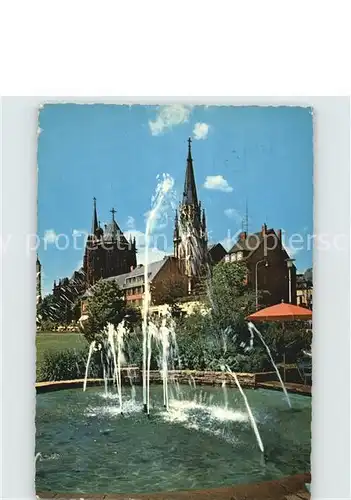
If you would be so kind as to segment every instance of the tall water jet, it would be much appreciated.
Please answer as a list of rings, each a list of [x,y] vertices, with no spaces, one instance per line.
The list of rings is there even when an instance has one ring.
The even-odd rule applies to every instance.
[[[222,385],[223,397],[224,403],[224,407],[227,411],[228,407],[228,395],[226,386],[226,382],[227,381],[223,380]]]
[[[84,393],[86,390],[88,375],[90,362],[91,360],[92,353],[95,347],[96,343],[95,341],[91,341],[93,342],[90,344],[86,368],[84,381],[83,388]]]
[[[122,355],[122,351],[124,343],[125,324],[124,320],[118,324],[117,329],[115,336],[117,345],[117,383],[118,393],[120,405],[120,410],[122,414],[122,382],[121,373]]]
[[[147,395],[146,404],[146,411],[148,416],[150,413],[150,371],[151,365],[152,343],[152,339],[157,336],[157,328],[155,324],[151,322],[148,322],[147,331],[147,358],[146,381],[146,397]]]
[[[170,331],[166,324],[167,320],[165,316],[162,320],[161,325],[159,329],[159,338],[161,355],[160,358],[160,364],[162,376],[163,388],[163,399],[164,407],[168,410],[169,406],[168,393],[168,364],[169,350],[170,344],[169,337]]]
[[[249,404],[245,394],[240,384],[237,376],[235,372],[232,372],[230,368],[226,364],[226,369],[231,375],[234,379],[239,390],[244,400],[247,409],[251,424],[253,428],[257,441],[259,447],[261,452],[264,453],[264,448],[258,429],[255,419],[253,415]]]
[[[101,362],[103,370],[104,385],[105,389],[105,396],[107,396],[108,392],[108,382],[107,378],[106,369],[105,363],[103,357],[103,349],[101,349],[100,354]]]
[[[278,378],[280,382],[288,404],[291,409],[291,404],[289,396],[279,371],[277,367],[271,354],[271,352],[268,346],[264,340],[262,335],[261,333],[255,326],[252,322],[249,322],[248,325],[249,330],[252,335],[254,330],[255,331],[265,348],[273,366],[277,374]]]
[[[136,398],[136,392],[133,380],[133,375],[130,368],[127,368],[127,372],[130,383],[131,389],[131,399],[133,403],[135,402]]]
[[[144,411],[148,413],[148,402],[149,398],[148,394],[147,373],[147,365],[148,357],[147,353],[148,345],[151,345],[151,341],[148,340],[148,315],[150,303],[150,291],[148,275],[149,257],[150,236],[154,225],[160,212],[163,207],[167,194],[171,192],[174,184],[174,179],[167,174],[163,174],[163,178],[157,185],[155,194],[152,199],[152,208],[149,213],[146,224],[145,237],[145,251],[144,274],[144,294],[142,314],[143,349],[143,403]]]
[[[116,333],[113,324],[109,323],[107,326],[108,343],[112,354],[113,368],[113,379],[116,385],[117,390],[120,402],[120,407],[122,406],[121,403],[121,397],[119,392],[118,373],[118,368],[116,351],[115,344],[115,337]]]

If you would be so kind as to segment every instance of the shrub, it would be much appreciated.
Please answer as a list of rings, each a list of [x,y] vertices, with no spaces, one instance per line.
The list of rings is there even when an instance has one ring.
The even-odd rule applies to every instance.
[[[44,356],[39,368],[38,381],[48,381],[71,380],[84,378],[88,354],[86,350],[79,350],[67,349],[60,351],[48,351]],[[100,378],[103,376],[100,355],[99,351],[92,354],[89,371],[89,378]]]

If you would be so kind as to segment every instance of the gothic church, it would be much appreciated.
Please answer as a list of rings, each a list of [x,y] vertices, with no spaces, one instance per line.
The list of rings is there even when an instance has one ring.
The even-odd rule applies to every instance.
[[[85,275],[87,288],[93,285],[100,279],[127,273],[136,267],[136,245],[135,238],[128,241],[115,220],[115,210],[111,209],[112,217],[111,223],[107,225],[102,229],[98,220],[96,205],[96,200],[94,197],[93,204],[93,213],[92,230],[87,240],[83,264],[83,268]]]

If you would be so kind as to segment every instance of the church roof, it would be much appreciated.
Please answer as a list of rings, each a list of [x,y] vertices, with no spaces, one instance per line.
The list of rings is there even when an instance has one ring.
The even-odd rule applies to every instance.
[[[124,245],[128,245],[127,239],[125,237],[123,233],[116,222],[116,221],[113,220],[110,224],[107,225],[104,234],[104,240],[107,241],[119,241]]]
[[[119,241],[120,244],[124,246],[129,244],[128,243],[128,242],[120,228],[114,218],[115,211],[113,208],[111,211],[112,215],[112,219],[111,223],[107,225],[104,234],[104,240],[107,241]]]
[[[191,152],[191,137],[188,140],[188,152],[186,172],[185,177],[183,197],[183,204],[188,205],[198,205],[198,201],[196,188],[192,157]]]

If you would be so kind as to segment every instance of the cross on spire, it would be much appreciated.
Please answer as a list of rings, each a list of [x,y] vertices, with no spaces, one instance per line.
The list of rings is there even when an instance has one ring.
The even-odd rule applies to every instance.
[[[116,212],[116,211],[113,207],[110,211],[112,214],[112,219],[114,222],[115,218],[114,220],[114,216]]]
[[[191,157],[191,144],[192,140],[190,136],[187,141],[188,143],[188,159],[192,158]]]

